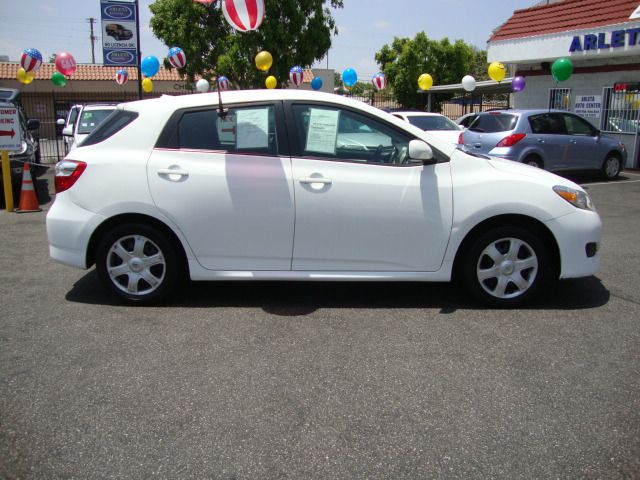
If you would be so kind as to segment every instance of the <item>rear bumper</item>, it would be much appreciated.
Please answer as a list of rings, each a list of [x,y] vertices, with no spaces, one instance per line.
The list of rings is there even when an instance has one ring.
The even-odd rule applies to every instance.
[[[88,269],[87,250],[91,236],[97,226],[104,221],[104,217],[96,214],[80,207],[69,200],[67,195],[63,193],[57,196],[46,216],[46,226],[50,255],[52,259],[63,264],[82,269]]]

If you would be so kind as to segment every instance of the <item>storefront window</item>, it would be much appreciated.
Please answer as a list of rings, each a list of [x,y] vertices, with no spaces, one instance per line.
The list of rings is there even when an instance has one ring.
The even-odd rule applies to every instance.
[[[639,131],[640,121],[640,92],[616,91],[614,87],[605,87],[603,91],[604,95],[601,130],[606,132],[617,133],[635,133]]]
[[[549,103],[548,107],[551,109],[570,111],[570,106],[571,88],[551,88],[549,92]]]

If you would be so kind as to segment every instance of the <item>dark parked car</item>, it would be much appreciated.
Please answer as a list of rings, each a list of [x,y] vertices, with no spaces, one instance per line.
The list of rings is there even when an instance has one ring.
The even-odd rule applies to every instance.
[[[602,133],[582,117],[566,111],[546,110],[505,110],[505,111],[480,112],[461,137],[462,148],[467,152],[485,154],[524,163],[551,171],[590,170],[599,170],[605,178],[610,179],[617,177],[626,164],[627,154],[624,144]]]

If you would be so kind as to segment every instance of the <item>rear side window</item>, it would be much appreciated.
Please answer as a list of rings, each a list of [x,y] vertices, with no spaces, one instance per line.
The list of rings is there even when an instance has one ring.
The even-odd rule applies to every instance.
[[[109,117],[108,117],[95,128],[80,144],[80,146],[87,146],[99,143],[105,140],[113,135],[135,120],[139,115],[135,112],[120,110],[114,110]]]
[[[512,114],[495,114],[491,114],[483,115],[479,115],[470,126],[469,129],[473,131],[491,133],[511,131],[515,128],[518,117]]]
[[[224,151],[238,153],[250,153],[276,155],[278,150],[276,130],[275,109],[271,104],[236,108],[230,108],[225,116],[221,117],[216,109],[211,109],[196,111],[186,111],[178,122],[177,135],[178,148],[187,149]]]
[[[544,114],[536,115],[529,117],[529,122],[531,129],[534,134],[544,134],[563,135],[567,133],[562,115],[555,113],[546,113]]]

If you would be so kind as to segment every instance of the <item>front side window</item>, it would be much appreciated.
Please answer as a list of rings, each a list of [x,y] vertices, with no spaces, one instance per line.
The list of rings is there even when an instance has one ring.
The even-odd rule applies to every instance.
[[[221,116],[217,109],[211,108],[204,110],[188,111],[183,114],[178,124],[178,148],[202,150],[212,150],[239,153],[277,154],[278,150],[276,130],[275,112],[272,105],[235,108],[229,108],[225,116]]]
[[[296,135],[296,152],[297,156],[319,157],[345,161],[362,162],[395,165],[403,163],[407,156],[409,142],[412,138],[408,135],[394,129],[375,119],[350,110],[333,107],[296,104],[292,106]]]
[[[596,132],[595,128],[593,126],[583,119],[573,115],[563,115],[566,127],[567,133],[570,135],[595,136]]]

